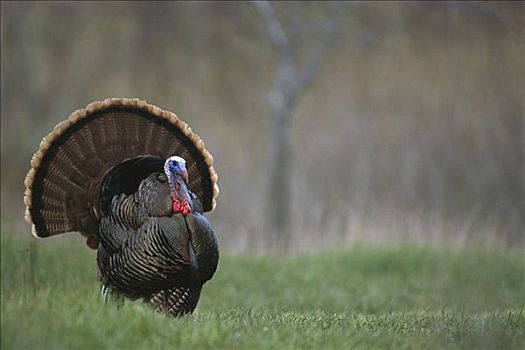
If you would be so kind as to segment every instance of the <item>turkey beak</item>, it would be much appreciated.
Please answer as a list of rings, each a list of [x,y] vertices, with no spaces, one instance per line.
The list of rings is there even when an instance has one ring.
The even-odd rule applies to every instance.
[[[188,187],[189,180],[188,175],[187,169],[185,167],[182,172],[182,176],[187,187]]]

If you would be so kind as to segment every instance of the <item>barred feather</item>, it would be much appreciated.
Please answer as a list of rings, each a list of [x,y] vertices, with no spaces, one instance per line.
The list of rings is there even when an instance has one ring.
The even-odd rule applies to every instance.
[[[126,160],[146,155],[165,159],[173,155],[179,155],[185,158],[188,164],[189,188],[194,192],[201,202],[205,211],[213,210],[218,193],[217,176],[212,165],[213,159],[198,136],[174,114],[137,99],[108,99],[103,101],[92,103],[84,109],[76,111],[66,120],[60,123],[42,141],[31,162],[31,168],[25,179],[26,189],[24,199],[26,207],[26,219],[32,226],[33,234],[38,237],[46,237],[66,232],[77,231],[96,240],[101,216],[100,197],[100,190],[105,176],[112,168]]]
[[[204,147],[204,143],[191,129],[174,114],[136,99],[107,99],[90,105],[73,113],[68,119],[58,124],[42,141],[31,161],[31,167],[25,179],[24,202],[26,206],[25,220],[31,224],[33,234],[39,238],[77,230],[86,237],[88,246],[97,250],[97,277],[103,284],[103,294],[107,296],[108,290],[118,301],[123,296],[133,299],[141,298],[155,309],[171,316],[194,312],[203,284],[212,277],[216,270],[219,256],[216,238],[202,211],[213,211],[218,193],[217,176],[212,164],[213,158]],[[188,176],[188,188],[192,203],[192,212],[186,216],[172,213],[172,200],[167,179],[162,170],[165,159],[173,155],[185,157]]]
[[[101,244],[98,257],[99,280],[111,290],[133,299],[142,298],[154,308],[169,315],[177,315],[192,312],[197,304],[202,286],[215,272],[218,261],[218,249],[215,236],[207,220],[197,211],[200,206],[196,197],[192,196],[194,200],[194,211],[184,218],[181,214],[166,215],[171,206],[169,187],[162,175],[155,172],[142,181],[137,192],[131,196],[115,195],[112,201],[109,215],[102,218],[99,235]],[[134,228],[138,222],[140,227]]]
[[[172,316],[178,316],[193,312],[197,305],[200,296],[201,288],[199,287],[195,288],[175,287],[174,288],[166,289],[153,294],[144,299],[152,308],[159,312]]]

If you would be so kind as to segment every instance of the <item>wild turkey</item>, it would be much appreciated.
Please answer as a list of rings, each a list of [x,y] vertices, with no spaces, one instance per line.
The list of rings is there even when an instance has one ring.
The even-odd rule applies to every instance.
[[[137,99],[108,99],[90,104],[84,109],[76,111],[44,138],[32,159],[30,169],[25,180],[26,221],[32,225],[33,236],[46,237],[76,230],[87,238],[87,246],[98,250],[97,257],[98,276],[103,285],[103,290],[133,299],[141,298],[157,310],[173,316],[194,312],[203,284],[211,278],[216,270],[219,256],[216,238],[203,212],[213,210],[218,192],[217,175],[212,165],[213,158],[204,147],[203,141],[176,115]]]

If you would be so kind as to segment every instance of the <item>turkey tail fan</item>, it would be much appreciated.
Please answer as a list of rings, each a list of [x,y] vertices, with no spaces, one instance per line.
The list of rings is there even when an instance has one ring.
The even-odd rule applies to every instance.
[[[115,166],[127,160],[149,156],[153,159],[165,159],[175,154],[186,159],[189,178],[189,187],[202,203],[204,211],[210,211],[214,209],[219,190],[217,184],[217,175],[213,167],[213,159],[199,136],[192,132],[191,128],[174,114],[137,99],[111,98],[103,101],[94,102],[70,115],[68,119],[58,124],[43,140],[31,161],[31,168],[26,176],[24,202],[26,206],[26,221],[32,225],[32,232],[37,237],[46,237],[66,232],[77,231],[88,237],[88,245],[94,249],[98,245],[97,234],[100,215],[100,190],[106,174]]]

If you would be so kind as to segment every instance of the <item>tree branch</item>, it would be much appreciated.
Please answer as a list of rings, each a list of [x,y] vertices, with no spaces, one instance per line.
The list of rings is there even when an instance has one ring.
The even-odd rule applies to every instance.
[[[272,6],[268,1],[264,0],[256,0],[258,1],[253,1],[253,3],[259,12],[265,24],[267,30],[274,45],[280,48],[287,47],[289,44],[288,39],[278,19]]]
[[[340,19],[339,8],[335,3],[331,3],[325,19],[322,24],[323,35],[321,39],[319,39],[317,43],[310,51],[296,81],[295,92],[298,94],[311,83],[321,63],[329,50],[329,49],[332,44],[335,37],[335,30]]]
[[[334,39],[337,25],[340,19],[340,4],[336,2],[330,2],[324,18],[318,25],[314,26],[310,23],[304,23],[304,17],[301,9],[296,8],[289,24],[289,32],[285,33],[283,25],[279,21],[271,4],[265,0],[252,1],[261,16],[272,41],[278,50],[279,59],[275,83],[270,96],[270,102],[276,108],[282,108],[293,105],[299,95],[313,80]],[[300,60],[294,59],[294,51],[299,51],[301,39],[308,39],[312,27],[321,32],[320,36],[313,40],[313,45],[310,49],[300,70],[296,69]]]

